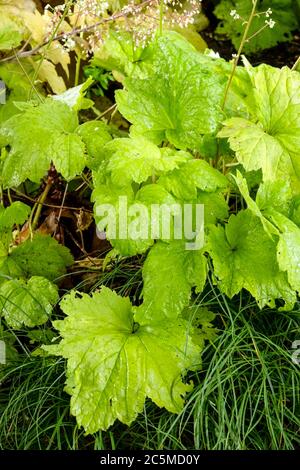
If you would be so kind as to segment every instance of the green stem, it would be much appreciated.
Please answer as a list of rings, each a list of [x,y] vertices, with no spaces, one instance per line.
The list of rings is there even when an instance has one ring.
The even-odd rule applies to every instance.
[[[233,67],[226,87],[223,101],[221,109],[224,110],[230,87],[240,58],[244,45],[248,38],[247,38],[251,24],[255,15],[258,0],[253,0],[253,4],[251,13],[245,28],[241,42],[236,56],[233,63]]]
[[[11,196],[10,189],[7,190],[8,201],[9,199],[9,204],[12,205],[13,203]]]
[[[116,109],[118,105],[114,104],[113,105],[106,109],[105,111],[101,112],[96,108],[94,107],[92,107],[92,109],[95,113],[97,116],[96,120],[98,120],[100,119],[110,112]]]
[[[252,10],[245,28],[241,42],[237,53],[234,59],[232,70],[227,83],[221,108],[223,112],[224,110],[229,91],[231,85],[233,80],[238,63],[245,43],[249,39],[248,36],[249,30],[255,15],[258,0],[253,0]],[[217,152],[216,157],[214,163],[214,165],[217,169],[220,155],[219,143],[219,139],[217,142]]]
[[[267,28],[270,27],[266,24],[263,26],[252,35],[248,37],[247,36],[246,42],[248,42],[252,40],[252,39],[258,35]]]
[[[75,77],[74,84],[75,88],[79,83],[80,68],[81,64],[81,57],[79,56],[77,56],[76,63]]]
[[[35,229],[38,223],[41,213],[43,205],[48,195],[53,183],[53,181],[49,179],[45,187],[43,192],[36,203],[33,208],[33,212],[36,208],[36,210],[31,227],[31,228],[32,233]]]
[[[300,56],[299,56],[292,68],[291,70],[293,71],[297,71],[298,67],[300,64]]]
[[[76,87],[79,83],[80,71],[81,61],[81,57],[79,54],[76,59],[76,63],[75,78],[75,85]],[[82,40],[83,36],[83,33],[80,33],[80,37]],[[79,14],[77,17],[77,21],[79,18]]]
[[[31,96],[33,90],[35,92],[37,97],[42,104],[43,100],[40,94],[36,88],[34,82],[29,75],[24,67],[17,54],[15,52],[15,57],[17,62],[21,69],[24,74],[29,82],[31,86],[30,94]],[[29,56],[29,60],[33,65],[33,62],[31,58]]]

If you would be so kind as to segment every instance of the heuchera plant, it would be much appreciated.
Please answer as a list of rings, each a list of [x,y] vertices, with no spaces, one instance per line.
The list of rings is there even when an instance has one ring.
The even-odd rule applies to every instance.
[[[137,65],[123,57],[128,73],[125,77],[123,89],[116,92],[117,109],[131,124],[128,135],[115,138],[111,127],[100,120],[80,124],[77,113],[84,105],[83,88],[72,89],[58,96],[41,98],[41,102],[19,103],[13,115],[3,122],[0,130],[1,160],[1,184],[4,189],[15,188],[27,179],[38,183],[52,163],[67,182],[84,171],[92,174],[94,212],[97,223],[97,207],[105,201],[118,208],[120,194],[127,197],[130,205],[138,201],[149,207],[153,203],[203,203],[205,213],[205,245],[199,250],[185,250],[185,240],[148,240],[111,238],[110,243],[121,256],[144,254],[142,299],[138,306],[106,287],[90,295],[72,290],[59,302],[65,317],[52,323],[61,338],[55,344],[44,346],[44,351],[67,359],[67,391],[71,396],[71,412],[88,433],[107,428],[117,419],[129,425],[143,409],[146,397],[172,412],[179,412],[184,403],[184,396],[194,386],[185,378],[187,371],[201,367],[201,353],[205,340],[212,340],[216,332],[211,323],[214,316],[207,310],[190,306],[195,292],[202,292],[208,274],[224,295],[232,297],[244,289],[250,292],[260,307],[277,305],[283,309],[290,309],[296,301],[300,286],[300,74],[285,67],[281,70],[265,65],[253,67],[246,61],[237,69],[224,106],[223,102],[226,84],[232,68],[226,61],[197,52],[192,45],[177,33],[171,32],[159,36],[148,47]],[[48,319],[59,297],[56,282],[72,262],[70,253],[49,236],[35,234],[17,247],[12,238],[12,228],[28,219],[30,209],[20,202],[0,211],[0,303],[5,321],[13,328],[38,326]],[[112,222],[107,218],[107,233]]]

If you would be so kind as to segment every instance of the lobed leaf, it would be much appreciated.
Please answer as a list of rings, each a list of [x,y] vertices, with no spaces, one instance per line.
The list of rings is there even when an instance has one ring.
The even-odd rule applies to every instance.
[[[33,276],[27,281],[13,279],[2,283],[0,287],[0,303],[1,311],[8,325],[16,329],[21,329],[23,326],[32,327],[45,323],[49,318],[51,314],[53,306],[58,300],[58,290],[56,286],[43,277]]]
[[[160,319],[164,321],[171,320],[178,318],[184,308],[188,305],[191,295],[191,288],[196,286],[198,291],[201,292],[204,286],[206,279],[206,259],[200,250],[191,251],[187,250],[183,242],[174,241],[170,243],[158,242],[152,247],[144,264],[143,269],[143,280],[144,282],[142,294],[143,298],[143,304],[136,309],[136,317],[138,322],[153,318],[158,321]]]
[[[253,86],[250,109],[252,114],[252,121],[235,117],[224,121],[224,128],[218,133],[219,137],[228,138],[230,146],[236,153],[236,158],[244,167],[246,171],[262,169],[264,181],[289,178],[291,180],[300,178],[300,165],[299,161],[300,147],[300,73],[292,71],[286,67],[277,69],[264,64],[256,68],[248,67],[248,72],[252,81]]]
[[[46,174],[52,162],[65,179],[69,180],[81,173],[86,164],[85,147],[81,137],[74,133],[78,125],[77,113],[64,103],[49,98],[37,106],[27,104],[23,113],[14,115],[1,126],[0,137],[5,140],[4,145],[10,145],[10,150],[3,164],[2,177],[5,188],[16,186],[27,179],[38,183]]]
[[[53,238],[47,235],[36,234],[32,240],[28,240],[16,247],[9,256],[11,263],[15,263],[22,271],[24,277],[29,278],[32,276],[42,276],[52,281],[63,275],[66,271],[66,267],[73,263],[73,258],[68,248],[61,245]]]
[[[201,59],[201,55],[187,42],[182,41],[182,37],[179,36],[180,40],[170,40],[179,37],[175,32],[159,38],[153,54],[153,66],[144,78],[128,78],[124,81],[125,89],[116,92],[116,100],[120,111],[133,126],[131,130],[134,135],[142,135],[149,138],[158,144],[165,140],[171,142],[177,149],[199,149],[202,144],[202,134],[209,134],[216,131],[222,118],[221,101],[224,92],[223,79]]]
[[[280,270],[277,260],[277,243],[267,235],[259,218],[248,209],[231,216],[225,228],[212,226],[208,238],[208,251],[213,260],[214,272],[221,290],[231,298],[244,288],[250,292],[261,308],[266,305],[275,307],[275,299],[283,299],[286,303],[285,309],[292,308],[296,300],[295,292],[289,284],[286,274]]]
[[[184,320],[157,322],[142,322],[136,325],[129,299],[121,297],[106,287],[102,287],[101,292],[94,293],[92,297],[84,293],[78,297],[74,291],[63,299],[61,306],[67,317],[62,321],[53,322],[63,338],[59,345],[43,346],[49,353],[63,356],[68,360],[66,390],[71,396],[71,413],[76,416],[79,426],[83,426],[88,434],[109,428],[117,419],[126,424],[130,424],[143,409],[146,397],[151,398],[159,407],[165,407],[172,412],[178,412],[182,409],[184,396],[191,388],[191,384],[183,383],[182,378],[187,369],[194,367],[199,363],[199,348],[193,344],[189,337],[188,323]]]

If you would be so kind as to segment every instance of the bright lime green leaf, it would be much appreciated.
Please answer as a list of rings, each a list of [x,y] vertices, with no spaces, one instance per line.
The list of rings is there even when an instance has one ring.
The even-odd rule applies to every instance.
[[[30,207],[21,202],[17,201],[12,204],[6,208],[0,207],[0,256],[6,256],[8,253],[9,246],[12,240],[12,229],[15,224],[23,224],[28,217],[31,211]],[[1,267],[0,270],[1,273]]]
[[[104,147],[106,143],[112,139],[109,126],[105,123],[101,121],[89,121],[82,124],[76,129],[76,133],[80,136],[84,143],[86,147],[88,153],[87,166],[92,169],[96,169],[105,157]]]
[[[266,305],[275,307],[275,299],[283,299],[286,303],[286,309],[291,308],[296,300],[295,295],[288,282],[286,274],[279,270],[276,254],[276,242],[271,240],[265,232],[260,220],[247,209],[236,216],[232,215],[226,227],[211,227],[209,237],[208,250],[213,260],[214,270],[220,289],[231,298],[243,288],[247,289],[254,297],[261,308]]]
[[[0,259],[8,254],[9,246],[12,240],[12,235],[11,230],[1,231],[0,246]]]
[[[99,170],[100,175],[97,175],[96,172],[93,174],[94,178],[94,189],[92,195],[92,201],[95,202],[96,206],[94,209],[95,217],[97,217],[97,204],[110,204],[115,205],[119,202],[119,198],[123,196],[127,198],[127,202],[130,203],[134,198],[134,193],[132,188],[130,185],[128,186],[119,187],[112,184],[112,182],[107,179],[105,184],[101,183],[101,179],[102,167]]]
[[[277,226],[280,232],[278,245],[277,246],[277,256],[279,267],[282,271],[286,271],[291,287],[299,293],[300,291],[300,229],[293,222],[283,215],[273,210],[269,209],[266,213],[271,222]]]
[[[144,204],[149,207],[153,204],[161,204],[159,205],[165,204],[169,205],[176,204],[176,199],[163,187],[159,185],[155,184],[149,184],[144,186],[136,193],[135,198],[135,202],[140,202]]]
[[[153,243],[155,239],[169,240],[183,238],[180,226],[184,227],[182,220],[183,208],[169,192],[161,185],[149,184],[141,188],[135,195],[131,186],[118,187],[110,180],[103,177],[103,172],[108,171],[101,166],[98,171],[94,173],[94,183],[95,187],[92,198],[95,203],[94,210],[96,223],[100,232],[106,231],[107,237],[113,246],[124,256],[132,256],[146,251]],[[172,165],[179,159],[186,159],[186,152],[166,152],[166,154]],[[135,170],[132,165],[132,176],[137,180],[139,176],[133,176]],[[123,183],[128,182],[124,172]],[[149,173],[144,173],[144,178],[151,174],[150,170]],[[157,212],[152,208],[159,206]],[[128,171],[130,173],[130,163]],[[205,182],[202,187],[206,187]],[[180,237],[178,231],[180,228]],[[213,180],[210,184],[214,184]],[[176,225],[176,233],[174,228]]]
[[[290,217],[293,222],[298,226],[300,226],[300,195],[299,195],[295,197],[294,197],[293,201],[292,201]],[[279,211],[280,212],[284,213],[285,212]]]
[[[219,137],[228,138],[231,147],[236,153],[236,158],[244,167],[248,171],[262,169],[264,180],[273,180],[300,177],[300,162],[299,158],[300,148],[300,74],[292,71],[286,67],[282,69],[278,69],[265,65],[254,68],[248,67],[248,72],[252,81],[253,87],[252,95],[248,97],[248,101],[252,115],[252,120],[237,118],[232,118],[225,121],[224,127],[219,133]]]
[[[246,179],[248,187],[251,192],[257,190],[258,186],[262,183],[262,174],[261,170],[253,171],[246,172],[242,165],[237,165],[236,167],[240,172],[245,179]],[[232,189],[237,189],[235,184],[234,183],[231,178],[231,175],[234,174],[234,171],[230,173],[229,180]],[[229,161],[229,156],[228,159]]]
[[[57,241],[49,236],[40,235],[36,235],[33,240],[29,240],[16,247],[11,248],[10,245],[12,241],[12,229],[15,224],[21,224],[28,218],[30,211],[30,207],[18,201],[5,209],[0,209],[0,284],[7,280],[23,278],[29,278],[32,276],[44,276],[49,279],[53,280],[66,272],[66,266],[72,264],[73,259],[68,249],[58,244]]]
[[[0,309],[8,325],[16,329],[20,329],[24,325],[29,327],[33,327],[45,323],[51,315],[53,306],[58,300],[58,290],[56,286],[43,277],[33,276],[27,282],[22,280],[12,280],[4,282],[0,287]]]
[[[172,41],[169,36],[162,37],[158,39],[153,58],[153,65],[144,78],[125,78],[125,89],[116,92],[116,100],[120,111],[128,121],[133,124],[132,131],[134,135],[141,134],[158,144],[163,140],[167,140],[180,149],[197,149],[202,143],[202,134],[215,133],[222,118],[221,103],[224,91],[223,79],[201,60],[201,54],[197,53],[188,42],[186,47],[181,47],[182,37],[179,45],[178,41]],[[173,33],[174,38],[179,36]]]
[[[22,70],[19,64],[14,62],[10,63],[6,63],[0,66],[0,79],[5,82],[6,90],[6,103],[1,105],[0,106],[0,122],[1,124],[15,114],[20,112],[16,106],[18,102],[26,102],[30,95],[31,83],[34,73],[34,69],[27,63],[23,61],[22,66],[26,74]],[[35,87],[35,92],[32,97],[32,100],[38,102],[41,97],[41,85],[37,84]],[[0,140],[1,142],[1,135]]]
[[[250,196],[248,187],[246,179],[243,177],[239,171],[237,171],[236,175],[232,175],[242,195],[246,202],[249,209],[255,216],[259,218],[261,222],[266,233],[272,238],[272,234],[277,234],[278,232],[270,222],[265,218],[257,204]]]
[[[7,256],[7,249],[2,252],[1,251],[1,242],[0,244],[0,285],[4,282],[8,280],[15,279],[23,278],[24,274],[22,269],[11,256]]]
[[[160,149],[152,143],[141,137],[133,139],[128,138],[120,139],[115,139],[106,145],[106,149],[108,153],[108,157],[107,170],[111,175],[112,182],[118,186],[124,186],[134,181],[138,183],[145,181],[154,173],[156,166],[160,164],[161,156]]]
[[[157,216],[152,216],[151,207],[152,204],[163,204],[170,206],[177,202],[165,189],[158,185],[150,184],[143,187],[134,195],[131,187],[123,188],[113,187],[110,183],[105,185],[97,185],[93,193],[95,219],[100,232],[106,231],[106,235],[115,249],[121,254],[125,256],[133,256],[139,253],[143,253],[154,243],[154,239],[161,237],[162,221],[165,213],[161,210]],[[104,211],[103,204],[110,204],[113,210]],[[173,233],[172,228],[173,226],[171,218],[170,229],[170,237]]]
[[[171,28],[186,39],[189,43],[193,45],[197,51],[204,53],[208,46],[206,42],[202,37],[200,33],[203,29],[206,29],[209,24],[209,20],[202,13],[201,17],[205,19],[202,24],[202,28],[198,30],[198,22],[196,18],[197,24],[193,24],[183,28],[178,25],[170,25],[167,27]],[[198,18],[201,16],[199,14]]]
[[[218,136],[222,138],[228,138],[231,149],[235,151],[237,159],[244,167],[246,171],[257,170],[262,169],[265,181],[274,179],[280,170],[280,162],[289,158],[288,154],[274,137],[267,134],[262,127],[248,120],[240,118],[232,118],[225,121],[223,129],[219,132]]]
[[[131,33],[120,31],[115,34],[112,30],[108,37],[107,36],[95,52],[92,61],[93,66],[101,67],[107,70],[112,70],[115,78],[122,82],[126,76],[135,77],[144,77],[147,71],[152,68],[153,59],[157,53],[157,44],[155,40],[144,48],[136,45]],[[185,39],[182,35],[172,31],[163,31],[164,41],[171,41],[175,47],[188,53],[195,52],[195,49],[189,41],[189,38]],[[197,26],[197,31],[203,30],[203,24]],[[181,28],[180,33],[186,33]],[[203,46],[203,40],[201,45]]]
[[[1,354],[2,350],[0,353],[0,382],[2,378],[2,376],[5,372],[5,367],[18,360],[18,352],[15,346],[16,346],[16,335],[12,332],[9,330],[4,330],[3,326],[1,324],[0,327],[0,341],[3,341],[5,344],[4,358]]]
[[[252,200],[249,193],[246,181],[238,171],[235,180],[250,210],[260,219],[266,233],[272,238],[275,233],[279,239],[277,247],[277,256],[280,270],[288,272],[288,279],[293,289],[298,290],[300,285],[296,288],[295,276],[298,272],[300,267],[300,252],[298,249],[298,242],[300,239],[300,230],[287,216],[290,214],[293,200],[291,187],[288,181],[268,181],[261,184],[257,192],[256,201]]]
[[[0,50],[7,50],[18,47],[22,40],[22,28],[15,22],[5,15],[1,15],[0,22]]]
[[[65,104],[50,98],[38,106],[27,106],[22,114],[15,115],[3,124],[0,130],[0,137],[4,136],[11,148],[4,162],[2,176],[5,187],[17,186],[27,178],[38,183],[46,174],[52,160],[58,171],[69,181],[83,170],[86,161],[84,144],[79,136],[73,133],[78,126],[77,114]]]
[[[117,419],[126,424],[130,424],[143,409],[146,397],[150,398],[159,406],[167,408],[170,412],[179,412],[182,408],[184,394],[191,389],[191,385],[181,382],[186,370],[199,364],[200,350],[190,341],[187,321],[181,320],[170,322],[135,323],[129,298],[122,298],[104,286],[100,293],[94,293],[92,297],[82,293],[77,298],[74,292],[64,298],[60,305],[67,316],[63,321],[53,322],[63,338],[59,345],[44,346],[45,350],[56,355],[61,355],[68,359],[66,391],[71,395],[71,413],[77,417],[78,426],[83,426],[88,434],[109,428]]]
[[[256,202],[259,208],[263,211],[269,208],[272,208],[288,217],[292,209],[293,199],[293,192],[291,184],[289,179],[283,180],[279,180],[273,181],[268,181],[261,183],[258,189],[256,197]]]
[[[134,256],[138,254],[142,254],[146,252],[154,243],[151,238],[134,240],[129,238],[125,239],[116,238],[114,239],[110,238],[111,245],[116,249],[118,253],[124,256]]]
[[[180,167],[184,164],[189,161],[193,161],[192,155],[188,152],[182,150],[178,150],[172,149],[168,147],[160,148],[161,156],[161,163],[159,168],[157,168],[158,172],[158,176],[165,172],[168,172],[176,169]]]
[[[121,75],[122,79],[126,76],[131,75],[135,73],[138,74],[142,65],[141,61],[146,53],[142,47],[136,47],[133,41],[132,34],[124,32],[115,33],[111,31],[109,35],[104,40],[95,51],[92,61],[92,65],[116,72]]]
[[[132,223],[140,214],[134,214],[130,215],[130,209],[135,202],[142,202],[134,200],[134,194],[131,186],[120,188],[108,182],[105,184],[96,184],[95,188],[92,194],[92,200],[95,202],[94,207],[94,214],[99,234],[102,238],[108,238],[114,248],[121,254],[125,256],[133,256],[139,253],[143,253],[153,244],[153,240],[147,236],[148,231],[145,237],[139,236],[140,227],[138,223],[135,227],[137,235],[135,239],[132,238]],[[147,207],[144,208],[147,212]]]
[[[9,206],[5,210],[0,206],[0,231],[7,229],[11,229],[16,224],[22,224],[26,221],[29,216],[31,209],[29,206],[19,201],[15,201]]]
[[[134,202],[138,204],[141,203],[148,209],[145,212],[145,221],[141,223],[144,229],[148,228],[149,237],[152,241],[151,246],[153,243],[154,239],[162,239],[166,238],[168,240],[173,239],[175,235],[174,231],[175,229],[175,215],[179,209],[182,210],[181,207],[171,194],[162,187],[156,184],[150,184],[142,187],[136,194]],[[153,207],[157,207],[159,205],[158,211],[157,213],[153,211]],[[180,216],[180,222],[182,219]]]
[[[84,97],[84,95],[87,90],[93,82],[93,80],[90,76],[84,83],[75,87],[69,89],[62,93],[58,95],[54,95],[52,98],[55,100],[62,102],[68,105],[72,109],[76,111],[83,109],[87,109],[93,106],[93,101]]]
[[[39,328],[31,330],[27,332],[27,336],[30,340],[30,343],[33,344],[37,343],[40,344],[51,344],[56,337],[57,337],[57,333],[50,328],[46,328],[44,325],[42,328]]]
[[[80,136],[73,134],[62,134],[56,137],[55,146],[57,146],[55,158],[53,161],[57,170],[68,180],[73,178],[77,175],[81,173],[85,165],[86,158],[85,153],[85,146]]]
[[[108,161],[106,170],[111,174],[111,179],[113,183],[119,186],[125,186],[133,181],[140,184],[152,176],[159,175],[163,172],[172,170],[192,157],[185,152],[178,152],[167,149],[160,149],[150,141],[142,137],[136,137],[134,138],[125,138],[115,139],[107,144],[105,147],[107,154]]]
[[[22,269],[24,277],[28,278],[32,276],[43,276],[52,281],[63,275],[66,271],[66,267],[73,263],[73,258],[68,249],[60,244],[53,238],[47,235],[37,235],[34,236],[33,240],[28,240],[15,248],[9,256],[9,258],[13,261]]]
[[[225,113],[227,117],[242,117],[248,120],[249,116],[249,105],[251,102],[251,98],[249,99],[249,94],[251,97],[252,91],[252,84],[248,73],[245,67],[238,66],[235,73],[230,87],[228,93],[225,105]],[[228,80],[230,76],[232,71],[232,63],[226,62],[222,64],[222,70],[218,73],[224,73]],[[221,151],[222,147],[220,147],[220,141],[219,143],[219,151]],[[242,60],[245,60],[244,56]]]
[[[197,188],[202,191],[213,192],[220,188],[225,188],[227,185],[227,179],[217,170],[213,168],[204,160],[193,159],[188,161],[178,169],[175,170],[165,175],[161,176],[158,182],[176,197],[182,200],[189,200],[197,198]]]
[[[206,340],[211,342],[215,340],[217,336],[217,330],[212,323],[216,315],[205,307],[201,307],[198,305],[192,305],[186,308],[185,308],[182,314],[183,318],[187,320],[194,328],[192,336],[193,342],[198,345],[203,349]]]
[[[300,84],[300,74],[286,67],[280,69],[263,64],[258,67],[253,67],[248,63],[245,64],[253,86],[252,90],[254,101],[252,111],[258,119],[267,133],[282,141],[282,144],[296,153],[297,150],[292,148],[294,144],[299,145],[299,135],[297,135],[297,129],[299,129],[299,113],[300,97],[298,92]],[[284,142],[284,137],[290,137],[290,141]]]
[[[137,308],[136,318],[138,322],[153,318],[167,320],[172,320],[177,319],[184,307],[188,305],[191,294],[191,288],[195,285],[200,293],[204,286],[206,278],[206,260],[200,250],[191,251],[187,250],[183,242],[173,242],[171,243],[157,242],[150,251],[143,267],[143,279],[144,283],[142,295],[143,295],[143,304]]]
[[[194,287],[196,292],[201,293],[205,285],[207,274],[207,259],[203,254],[203,250],[185,250],[189,253],[186,254],[185,277],[192,287]]]
[[[263,0],[258,2],[256,10],[258,14],[254,16],[248,34],[251,39],[244,44],[243,50],[246,54],[275,46],[280,42],[285,42],[292,39],[292,31],[297,29],[297,19],[295,15],[295,0]],[[245,27],[244,21],[249,18],[253,6],[251,0],[222,0],[215,9],[215,14],[221,21],[216,30],[218,34],[224,34],[230,38],[236,49],[238,49],[241,41],[241,37]],[[265,13],[270,7],[272,11],[271,19],[276,22],[272,29],[264,23],[267,19]],[[229,12],[235,10],[240,15],[240,19],[235,19]],[[257,31],[261,31],[257,35]]]
[[[224,221],[228,216],[228,209],[229,211],[228,205],[225,200],[223,195],[219,193],[210,193],[202,191],[198,191],[197,200],[197,204],[204,204],[204,226],[206,227],[211,224],[215,224],[218,221]]]

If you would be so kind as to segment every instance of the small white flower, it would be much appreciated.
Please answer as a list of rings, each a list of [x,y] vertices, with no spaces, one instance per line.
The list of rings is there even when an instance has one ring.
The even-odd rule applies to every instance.
[[[271,9],[272,8],[268,8],[268,9],[265,14],[265,15],[268,19],[272,14],[273,13]]]
[[[221,57],[220,56],[219,53],[212,50],[209,50],[206,55],[213,58],[217,59]]]
[[[274,27],[276,23],[274,20],[270,19],[271,20],[265,20],[265,22],[271,29],[274,28]]]
[[[67,50],[73,50],[76,44],[74,40],[70,37],[69,37],[65,43],[64,45]]]
[[[231,10],[230,15],[231,16],[232,16],[234,20],[236,20],[240,19],[240,15],[238,14],[236,10]]]

